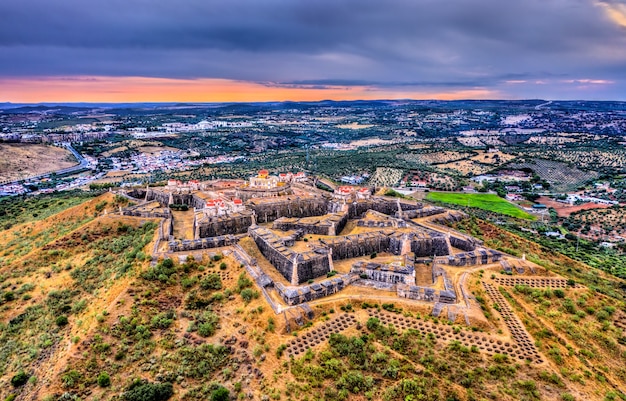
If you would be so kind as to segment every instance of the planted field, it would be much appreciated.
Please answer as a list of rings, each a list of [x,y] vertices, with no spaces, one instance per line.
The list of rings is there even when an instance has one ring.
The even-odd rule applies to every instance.
[[[428,200],[469,207],[473,207],[502,214],[513,217],[531,220],[536,218],[507,201],[494,194],[477,194],[455,193],[432,192],[425,198]]]
[[[573,190],[590,181],[598,178],[599,174],[594,171],[584,171],[577,168],[570,164],[557,161],[541,159],[528,159],[524,162],[514,163],[508,165],[507,167],[513,169],[518,169],[529,168],[541,177],[551,183],[554,189],[564,191]],[[555,160],[559,159],[560,156],[554,156]]]

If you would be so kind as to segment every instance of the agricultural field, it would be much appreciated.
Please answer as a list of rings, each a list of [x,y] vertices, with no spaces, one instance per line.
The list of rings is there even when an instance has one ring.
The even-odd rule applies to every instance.
[[[613,238],[626,236],[626,207],[613,206],[608,208],[578,211],[570,214],[563,224],[568,229],[579,232],[589,238],[600,240],[609,240]]]
[[[3,156],[0,159],[0,182],[22,179],[59,170],[79,164],[69,150],[60,147],[38,144],[16,144],[0,143],[0,154]]]
[[[559,160],[576,166],[585,170],[600,171],[604,171],[617,174],[626,172],[626,150],[622,146],[618,146],[602,148],[584,148],[580,146],[572,149],[542,149],[540,152],[535,149],[529,149],[527,154],[531,156],[535,156],[553,160]]]
[[[477,208],[502,214],[513,217],[530,220],[534,220],[536,218],[518,207],[494,194],[455,193],[435,192],[430,192],[426,198],[426,200],[472,208]]]
[[[461,180],[445,174],[420,170],[410,170],[401,180],[410,186],[411,181],[424,181],[429,188],[443,190],[454,190],[459,189],[466,183]]]
[[[473,156],[475,153],[452,151],[437,151],[439,152],[419,153],[413,153],[399,154],[398,157],[411,162],[419,164],[426,164],[428,165],[449,163],[454,161],[463,160]]]
[[[559,202],[553,199],[548,197],[542,196],[537,199],[537,202],[545,205],[549,208],[553,208],[559,217],[567,217],[574,213],[584,210],[599,209],[605,209],[611,207],[610,205],[593,203],[583,203],[579,205],[572,205],[565,203]]]
[[[599,174],[594,171],[584,171],[570,164],[559,161],[560,159],[549,160],[536,158],[536,159],[517,160],[505,166],[510,169],[531,169],[543,179],[549,182],[554,189],[561,191],[569,191],[574,190],[598,178]]]
[[[388,187],[397,185],[401,179],[403,175],[403,170],[390,168],[386,167],[378,167],[372,176],[369,181],[370,185]]]
[[[471,175],[481,175],[486,173],[494,169],[494,166],[478,163],[472,160],[462,160],[439,165],[437,167],[443,171],[448,171],[454,174],[459,174],[464,176]]]
[[[481,150],[476,151],[478,154],[470,158],[472,160],[478,163],[487,164],[497,166],[508,162],[516,158],[516,156],[500,151],[494,152],[489,152]]]
[[[398,158],[414,163],[433,166],[445,172],[446,171],[456,175],[466,176],[471,175],[480,175],[488,172],[501,165],[514,159],[516,156],[501,152],[487,152],[483,150],[476,150],[471,152],[463,151],[440,150],[440,151],[424,153],[409,153],[399,154]]]

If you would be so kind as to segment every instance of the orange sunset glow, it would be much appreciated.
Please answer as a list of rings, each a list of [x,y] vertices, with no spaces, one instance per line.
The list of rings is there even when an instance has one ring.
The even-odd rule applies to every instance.
[[[476,98],[481,99],[498,97],[497,92],[479,88],[454,91],[431,92],[399,91],[362,86],[330,86],[326,87],[277,85],[220,79],[180,79],[133,77],[74,77],[64,78],[32,78],[0,79],[0,98],[9,99],[14,102],[147,102],[227,102],[298,101],[374,99],[392,99],[423,98],[445,100]]]

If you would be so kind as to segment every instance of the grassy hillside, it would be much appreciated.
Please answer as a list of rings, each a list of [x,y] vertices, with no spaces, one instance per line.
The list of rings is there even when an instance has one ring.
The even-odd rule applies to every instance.
[[[457,193],[435,192],[430,192],[426,198],[427,200],[467,207],[472,207],[494,212],[514,217],[531,220],[536,218],[516,206],[494,194],[470,193]]]
[[[450,339],[459,333],[493,336],[506,342],[506,328],[481,289],[481,281],[500,271],[477,271],[469,276],[470,287],[490,318],[467,327],[428,316],[431,306],[343,300],[313,307],[317,317],[300,328],[288,317],[292,332],[287,332],[285,315],[275,315],[242,265],[219,250],[201,260],[162,259],[151,267],[150,254],[158,221],[111,215],[119,200],[107,193],[39,220],[18,224],[0,233],[0,399],[33,400],[211,400],[240,399],[265,400],[512,400],[617,400],[625,383],[624,306],[619,296],[619,283],[590,272],[584,264],[559,257],[525,239],[507,235],[497,227],[472,220],[472,227],[490,246],[519,250],[553,270],[592,287],[588,289],[567,289],[562,297],[554,292],[535,291],[524,287],[501,289],[547,359],[540,365],[498,354],[490,354]],[[379,311],[410,322],[415,328],[423,322],[435,328],[431,333],[388,323],[371,316]],[[322,337],[319,344],[290,358],[290,351],[332,327],[339,331]],[[350,316],[354,324],[337,325],[338,316]]]

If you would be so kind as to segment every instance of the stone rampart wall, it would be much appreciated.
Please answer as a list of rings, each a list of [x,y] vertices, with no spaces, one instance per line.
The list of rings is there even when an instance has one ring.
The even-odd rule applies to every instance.
[[[435,236],[428,238],[418,238],[414,239],[411,243],[411,251],[414,252],[416,257],[439,256],[448,255],[450,252],[449,247],[444,236]]]
[[[448,256],[444,261],[446,264],[454,266],[465,266],[480,265],[494,263],[501,261],[502,255],[500,252],[493,250],[481,250],[483,249],[472,252],[469,252],[458,254]]]
[[[261,198],[276,197],[285,196],[293,194],[293,191],[289,185],[286,186],[269,189],[253,188],[249,187],[243,188],[239,188],[235,189],[235,193],[237,198],[242,199],[244,202],[254,198]]]
[[[268,239],[260,235],[262,233],[255,227],[250,227],[249,232],[254,241],[261,252],[276,269],[290,282],[292,282],[293,266],[293,261],[286,253],[279,251],[275,245],[270,243]]]
[[[206,217],[196,223],[198,230],[198,238],[204,238],[232,234],[230,235],[246,233],[253,222],[252,213],[242,213],[230,216],[224,216]]]
[[[359,257],[378,253],[387,252],[389,249],[390,240],[389,236],[379,231],[379,233],[374,233],[358,234],[346,236],[342,236],[326,240],[320,240],[320,242],[332,250],[332,256],[333,260],[340,260]]]
[[[264,202],[254,203],[254,200],[247,205],[255,212],[258,223],[267,223],[272,222],[282,217],[298,217],[298,218],[324,215],[328,213],[328,205],[327,200],[321,197],[303,198],[294,197],[287,199],[278,199],[272,202]]]
[[[227,246],[233,245],[238,242],[238,237],[231,235],[226,235],[224,236],[218,236],[210,238],[206,238],[193,240],[171,241],[168,244],[170,252],[175,252],[188,251],[202,249],[208,249]]]
[[[463,250],[469,252],[475,250],[477,245],[477,241],[472,238],[468,237],[463,237],[452,235],[450,237],[450,244],[455,248]]]

